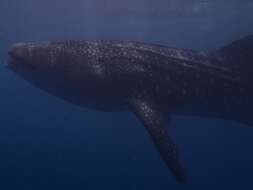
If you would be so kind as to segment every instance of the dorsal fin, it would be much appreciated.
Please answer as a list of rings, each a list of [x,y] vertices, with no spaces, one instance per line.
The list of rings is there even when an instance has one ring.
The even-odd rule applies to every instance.
[[[236,72],[243,74],[247,77],[247,76],[251,76],[253,71],[253,35],[252,35],[250,36],[249,36],[233,42],[217,51],[216,54],[217,56],[226,67],[230,68]]]

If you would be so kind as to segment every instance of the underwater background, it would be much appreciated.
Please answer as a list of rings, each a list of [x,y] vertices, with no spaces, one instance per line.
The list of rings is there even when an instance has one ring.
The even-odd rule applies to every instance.
[[[206,189],[253,189],[253,128],[235,122],[196,117],[183,117],[173,115],[172,122],[174,138],[179,146],[182,162],[186,170],[188,180],[187,184],[178,184],[157,153],[145,129],[132,113],[105,113],[78,107],[50,95],[32,86],[14,74],[1,63],[0,70],[0,189],[6,190],[10,189],[29,190],[52,189],[121,190]],[[11,44],[17,42],[60,40],[92,40],[101,39],[138,41],[162,44],[174,47],[198,50],[210,50],[218,48],[242,37],[253,34],[253,0],[247,0],[114,0],[0,0],[0,63],[6,62],[8,49]]]

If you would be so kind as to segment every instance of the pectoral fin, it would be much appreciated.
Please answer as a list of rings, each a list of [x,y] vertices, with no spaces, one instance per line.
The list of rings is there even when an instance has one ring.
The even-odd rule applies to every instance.
[[[161,110],[158,107],[154,102],[140,98],[138,99],[132,100],[130,104],[131,104],[132,110],[142,122],[152,138],[154,143],[160,154],[162,159],[164,160],[167,166],[179,182],[184,182],[185,178],[184,172],[180,163],[176,146],[173,141],[170,137],[168,133],[168,129],[166,125],[167,123],[165,115],[165,113]]]

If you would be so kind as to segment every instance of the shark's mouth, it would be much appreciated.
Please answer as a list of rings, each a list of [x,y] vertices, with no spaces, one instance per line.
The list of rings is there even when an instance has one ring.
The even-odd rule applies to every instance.
[[[17,64],[21,62],[22,60],[16,56],[15,55],[13,52],[8,52],[8,56],[9,54],[8,58],[7,65],[9,68],[14,68]]]
[[[22,58],[17,56],[12,52],[10,52],[12,51],[8,52],[9,57],[8,55],[7,67],[11,69],[11,70],[15,70],[20,68],[25,67],[26,69],[33,70],[35,69],[35,66],[32,64],[26,61],[24,61],[26,60]]]
[[[9,57],[17,61],[24,61],[24,59],[23,59],[19,56],[16,55],[13,51],[9,51],[8,53]]]

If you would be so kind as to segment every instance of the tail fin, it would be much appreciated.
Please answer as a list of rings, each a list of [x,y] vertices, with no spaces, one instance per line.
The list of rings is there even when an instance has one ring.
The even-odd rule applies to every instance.
[[[253,71],[253,35],[246,37],[236,41],[222,48],[215,53],[224,65],[225,66],[232,69],[233,71],[237,72],[246,76],[248,76],[252,75]]]

